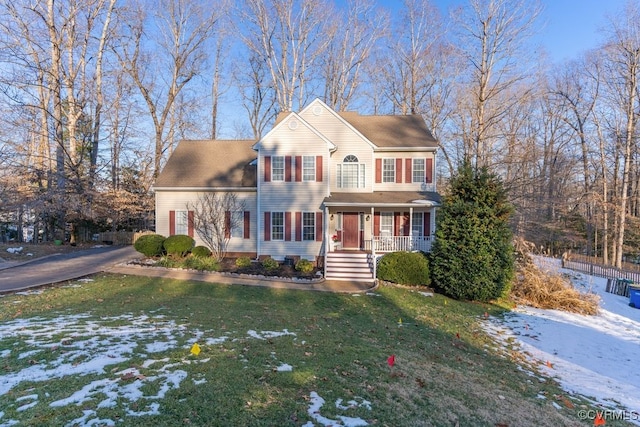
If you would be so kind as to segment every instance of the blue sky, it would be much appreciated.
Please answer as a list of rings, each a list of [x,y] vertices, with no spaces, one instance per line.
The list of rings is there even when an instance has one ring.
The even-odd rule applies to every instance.
[[[559,62],[569,59],[574,59],[580,54],[595,47],[602,41],[604,36],[600,30],[608,24],[607,16],[613,16],[623,8],[627,0],[540,0],[544,9],[542,15],[539,19],[540,29],[535,41],[542,45],[553,62]],[[440,8],[442,15],[446,19],[450,8],[466,4],[468,0],[430,0]],[[402,5],[402,0],[377,0],[377,3],[391,10],[398,8]]]

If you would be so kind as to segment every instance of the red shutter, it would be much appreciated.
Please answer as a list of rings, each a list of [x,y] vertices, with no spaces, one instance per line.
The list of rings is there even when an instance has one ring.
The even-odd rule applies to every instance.
[[[316,241],[322,241],[323,239],[323,228],[324,230],[323,221],[323,213],[321,212],[316,212],[315,222],[316,232]]]
[[[402,163],[403,163],[401,158],[397,158],[396,161],[396,183],[402,183],[403,178],[402,173]]]
[[[297,182],[301,182],[302,180],[302,156],[295,156],[295,181]]]
[[[271,180],[271,156],[265,156],[264,161],[264,181],[266,182],[270,182]]]
[[[375,182],[377,183],[381,183],[382,181],[382,159],[376,159],[375,162]]]
[[[291,182],[292,180],[292,157],[290,156],[285,156],[285,181],[287,182]]]
[[[425,164],[425,182],[428,183],[432,183],[433,181],[433,159],[431,158],[427,158]]]
[[[430,220],[431,217],[430,212],[425,212],[423,216],[423,235],[426,236],[430,236],[431,224],[430,225],[431,219]]]
[[[375,212],[374,215],[374,236],[379,236],[380,234],[380,212]]]
[[[285,225],[284,223],[285,235],[285,241],[291,241],[291,212],[285,212],[284,217]]]
[[[244,239],[250,239],[250,211],[244,211],[244,228],[243,232],[244,236]]]
[[[394,234],[395,236],[399,236],[400,235],[401,227],[401,213],[397,212],[394,212]]]
[[[323,157],[321,156],[316,156],[316,181],[318,182],[322,182],[323,180]]]
[[[188,211],[188,235],[193,238],[194,236],[194,211]]]
[[[271,219],[270,212],[264,212],[264,240],[266,241],[270,241],[271,239]]]
[[[231,236],[231,212],[229,211],[225,211],[224,226],[224,238],[228,240]]]
[[[408,212],[404,212],[403,214],[402,231],[402,235],[405,236],[410,236],[410,216]]]
[[[412,159],[405,159],[405,174],[406,172],[405,181],[407,183],[411,183],[413,182],[412,171]]]
[[[170,210],[169,215],[169,234],[170,236],[175,234],[175,212],[174,210]]]
[[[302,213],[300,212],[296,212],[295,215],[295,240],[298,241],[302,241]]]

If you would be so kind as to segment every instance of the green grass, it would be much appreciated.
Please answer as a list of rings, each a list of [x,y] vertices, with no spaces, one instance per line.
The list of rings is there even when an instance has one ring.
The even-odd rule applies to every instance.
[[[299,426],[313,420],[308,413],[313,391],[327,401],[320,409],[322,416],[339,421],[339,416],[360,417],[370,425],[389,426],[532,426],[592,425],[592,421],[579,422],[577,410],[588,407],[583,399],[568,396],[551,380],[543,381],[518,367],[519,355],[499,350],[480,328],[485,312],[499,316],[503,309],[497,306],[457,302],[438,295],[429,298],[407,288],[382,287],[373,294],[359,296],[223,285],[102,274],[80,287],[51,286],[38,295],[10,295],[0,298],[0,330],[18,319],[59,319],[79,314],[88,315],[76,321],[84,325],[96,321],[95,341],[109,335],[109,329],[127,326],[128,318],[137,319],[134,327],[151,331],[139,334],[136,349],[127,360],[113,362],[104,372],[39,381],[23,381],[0,397],[0,424],[10,419],[28,425],[51,426],[64,425],[83,416],[83,411],[95,410],[98,417],[129,426],[185,425],[210,426]],[[162,364],[187,373],[178,387],[167,390],[163,398],[128,402],[120,397],[114,407],[97,408],[104,396],[97,395],[79,404],[50,407],[50,403],[67,398],[94,380],[113,379],[122,388],[138,380],[121,372],[134,369],[144,377],[143,395],[156,395],[163,389]],[[83,361],[91,360],[93,343],[80,338],[30,357],[18,358],[18,353],[36,349],[17,337],[0,337],[0,349],[11,348],[11,355],[0,359],[0,391],[3,376],[41,365],[65,354],[65,346],[88,348]],[[155,344],[165,332],[175,334],[175,345],[160,353],[148,354],[143,346]],[[371,409],[361,406],[348,409],[336,408],[336,400],[371,401]],[[127,411],[144,411],[151,401],[159,404],[160,415],[130,416]],[[247,331],[286,331],[291,334],[263,339],[252,338]],[[17,408],[31,400],[17,400],[37,393],[37,406],[18,412]],[[194,339],[203,350],[197,357],[188,352]],[[284,363],[293,366],[292,372],[280,372],[276,369]],[[387,366],[387,356],[396,355],[396,366]],[[227,337],[223,342],[206,343],[207,338]],[[145,367],[148,359],[167,360]],[[552,406],[552,400],[564,406],[560,411]],[[111,343],[119,342],[118,333],[113,333]],[[62,342],[66,333],[54,336]],[[541,392],[550,398],[538,399]],[[141,323],[140,316],[150,316]]]

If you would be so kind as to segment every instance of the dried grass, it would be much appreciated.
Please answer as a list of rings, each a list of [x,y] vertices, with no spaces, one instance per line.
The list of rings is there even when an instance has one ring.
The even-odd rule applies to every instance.
[[[570,280],[562,275],[540,270],[531,260],[528,254],[524,251],[519,251],[518,258],[518,269],[515,282],[511,291],[512,297],[519,303],[542,309],[556,309],[580,314],[593,315],[597,314],[600,299],[597,295],[589,293],[582,293],[574,288]],[[516,245],[517,249],[522,249],[520,245]]]

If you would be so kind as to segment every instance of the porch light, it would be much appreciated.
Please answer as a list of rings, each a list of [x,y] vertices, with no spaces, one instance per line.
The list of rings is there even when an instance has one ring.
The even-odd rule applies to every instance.
[[[366,221],[368,221],[370,220],[370,215],[366,215],[366,219],[365,217]]]
[[[333,220],[334,219],[334,215],[332,213],[330,216],[330,220]]]

